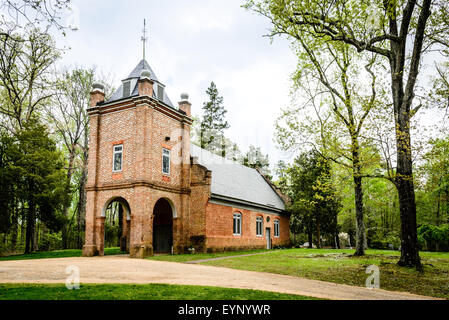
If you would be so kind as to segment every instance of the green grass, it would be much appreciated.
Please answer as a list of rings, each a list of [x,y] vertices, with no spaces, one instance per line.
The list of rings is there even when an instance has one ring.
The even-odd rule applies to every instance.
[[[133,284],[81,284],[79,290],[68,290],[65,285],[57,284],[0,284],[0,300],[301,300],[318,299],[302,296],[255,290],[244,289],[224,288],[205,286],[178,285],[158,284],[147,284],[143,285]]]
[[[383,250],[368,250],[365,257],[353,257],[354,250],[316,249],[285,249],[275,250],[266,254],[204,262],[200,264],[225,267],[245,270],[267,272],[301,277],[357,286],[364,286],[367,277],[366,268],[370,265],[377,265],[380,270],[380,288],[395,291],[404,291],[424,295],[449,299],[449,253],[440,253],[424,252],[420,253],[424,267],[424,273],[419,273],[416,269],[400,267],[396,264],[400,255],[399,251]]]
[[[198,260],[215,258],[229,256],[234,256],[248,254],[252,254],[260,252],[265,252],[268,250],[262,249],[259,250],[241,251],[217,252],[215,253],[200,253],[190,254],[168,255],[158,255],[151,257],[149,257],[146,259],[162,261],[177,262],[181,262],[194,261]]]
[[[353,257],[354,250],[316,249],[283,249],[275,250],[265,254],[242,257],[237,257],[241,255],[262,252],[266,252],[266,250],[223,252],[207,254],[202,253],[179,255],[161,255],[147,258],[153,260],[177,262],[183,262],[229,256],[236,256],[233,258],[204,262],[200,264],[226,267],[244,270],[267,272],[301,277],[357,286],[364,286],[367,277],[366,268],[370,265],[377,265],[380,270],[380,287],[387,290],[398,291],[404,291],[419,294],[449,299],[449,253],[437,252],[420,252],[424,268],[424,273],[420,273],[414,269],[401,267],[396,264],[401,252],[389,250],[367,250],[367,255],[363,257]],[[12,260],[69,257],[81,257],[81,250],[58,250],[60,251],[41,252],[24,255],[17,255],[5,257],[0,257],[0,261],[5,260]],[[105,255],[120,254],[119,248],[105,248]]]
[[[59,250],[43,252],[37,252],[26,254],[22,254],[0,257],[0,261],[13,260],[39,259],[54,258],[77,257],[82,257],[82,250],[78,249],[68,249],[66,250]],[[112,247],[110,248],[104,248],[104,255],[111,255],[122,254],[119,247]]]

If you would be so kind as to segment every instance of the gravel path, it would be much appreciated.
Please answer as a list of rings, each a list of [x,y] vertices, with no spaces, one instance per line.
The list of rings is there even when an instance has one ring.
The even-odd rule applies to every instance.
[[[398,292],[394,292],[377,289],[370,289],[301,278],[297,277],[260,272],[246,271],[219,267],[141,259],[132,259],[126,256],[85,257],[6,261],[0,261],[0,283],[64,283],[67,276],[66,268],[73,265],[80,268],[80,283],[134,283],[138,284],[157,283],[212,286],[261,290],[331,299],[358,300],[379,300],[429,299],[433,298]]]

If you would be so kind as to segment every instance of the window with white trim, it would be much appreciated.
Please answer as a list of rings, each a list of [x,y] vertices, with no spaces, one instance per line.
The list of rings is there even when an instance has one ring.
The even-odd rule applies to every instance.
[[[256,218],[256,236],[261,236],[259,237],[263,236],[263,217],[259,216],[257,217]]]
[[[233,234],[236,235],[241,235],[241,225],[242,215],[239,213],[234,213],[233,218]]]
[[[165,148],[163,148],[162,159],[162,173],[168,175],[170,174],[170,150]]]
[[[117,172],[122,171],[123,153],[123,145],[114,145],[113,148],[113,172]]]
[[[279,227],[280,229],[280,224],[279,220],[274,220],[274,235],[275,237],[279,237],[280,232]]]

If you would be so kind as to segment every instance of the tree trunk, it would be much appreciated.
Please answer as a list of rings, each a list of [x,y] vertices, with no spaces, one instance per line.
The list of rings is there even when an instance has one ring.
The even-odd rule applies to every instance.
[[[78,189],[79,197],[79,201],[77,215],[78,237],[78,248],[82,248],[83,244],[83,240],[80,236],[81,232],[82,232],[85,221],[86,209],[86,194],[85,187],[87,182],[88,168],[88,130],[86,127],[84,135],[83,156],[82,171],[79,185]]]
[[[403,168],[400,171],[398,165],[398,172],[397,185],[399,197],[399,203],[401,222],[401,257],[398,263],[401,266],[416,267],[420,270],[422,267],[420,260],[417,236],[416,213],[415,196],[412,176],[411,171],[411,166],[408,171]]]
[[[334,229],[334,239],[333,248],[340,249],[339,233],[337,217],[337,212],[334,216],[334,223],[333,221]]]
[[[321,244],[320,227],[320,220],[318,212],[316,215],[316,225],[317,241],[317,248],[321,248]]]
[[[441,186],[441,182],[442,178],[440,176],[438,187],[438,199],[437,203],[436,220],[436,225],[439,226],[440,222],[440,202],[441,198],[440,194],[441,192],[440,188]]]
[[[336,234],[335,239],[336,244],[336,248],[339,249],[341,249],[339,236],[337,232]]]
[[[402,86],[402,78],[400,77],[400,83],[395,83],[399,80],[393,76],[393,91],[396,97],[395,100],[396,139],[397,157],[397,171],[395,183],[398,191],[399,206],[401,223],[401,256],[398,263],[400,266],[415,267],[418,269],[422,269],[419,252],[417,236],[416,213],[416,208],[412,166],[409,107],[405,104]]]
[[[17,200],[14,200],[13,204],[12,213],[12,225],[11,244],[11,250],[14,251],[17,243],[18,231],[19,224],[18,226],[18,215],[19,215],[17,207]]]
[[[27,222],[26,226],[25,245],[25,253],[30,253],[34,247],[34,239],[35,219],[35,209],[33,204],[30,204],[28,209],[26,222]]]
[[[313,234],[312,229],[310,226],[308,229],[308,248],[313,248]]]
[[[352,132],[352,143],[353,177],[354,183],[355,203],[356,225],[356,250],[354,254],[356,256],[363,256],[365,252],[366,237],[364,220],[363,199],[362,179],[361,174],[361,165],[359,157],[359,144],[356,135]]]
[[[354,254],[356,256],[363,256],[365,253],[365,247],[366,239],[364,219],[363,208],[363,197],[362,182],[362,178],[354,176],[355,192],[355,200],[356,222],[356,250]]]
[[[39,223],[36,223],[35,225],[34,236],[33,243],[34,241],[33,251],[38,251],[39,249],[39,231],[40,233]]]
[[[71,146],[70,150],[69,160],[66,178],[66,193],[69,194],[71,190],[71,182],[73,171],[74,162],[75,156],[75,146]],[[69,226],[68,221],[63,225],[61,235],[62,239],[62,243],[63,249],[67,249],[68,247],[68,234]],[[68,216],[69,213],[70,201],[67,201],[67,202],[63,204],[63,213],[66,220],[67,220]]]
[[[396,134],[397,168],[395,182],[398,192],[401,223],[401,257],[398,263],[401,266],[415,267],[419,270],[423,270],[419,255],[416,225],[416,209],[412,165],[410,127],[410,117],[415,85],[419,71],[419,67],[424,39],[426,24],[430,14],[431,0],[424,0],[420,6],[420,11],[415,30],[412,57],[410,61],[409,71],[407,75],[408,79],[404,91],[404,84],[407,41],[409,33],[409,27],[416,1],[410,1],[408,9],[404,9],[404,17],[401,22],[399,34],[397,24],[396,17],[390,16],[390,31],[399,35],[399,41],[390,41],[390,55],[391,81]]]

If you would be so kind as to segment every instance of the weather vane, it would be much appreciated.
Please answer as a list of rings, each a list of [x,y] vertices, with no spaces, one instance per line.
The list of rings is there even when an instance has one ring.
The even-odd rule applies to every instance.
[[[143,34],[141,38],[141,40],[143,43],[143,58],[145,61],[145,50],[147,38],[146,20],[144,18],[144,23]]]

